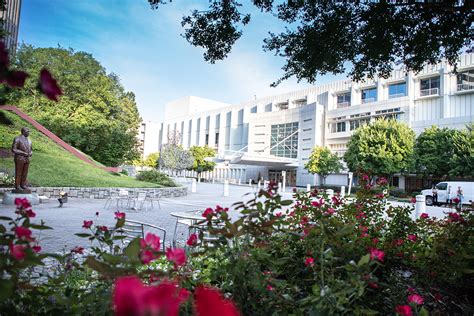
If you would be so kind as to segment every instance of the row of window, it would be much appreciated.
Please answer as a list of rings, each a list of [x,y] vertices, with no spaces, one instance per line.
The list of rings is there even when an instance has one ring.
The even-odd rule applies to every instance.
[[[420,79],[420,89],[419,93],[420,97],[434,95],[438,95],[440,91],[440,76],[435,76],[430,78]],[[474,90],[474,69],[457,74],[457,91]],[[389,99],[391,99],[406,96],[407,94],[406,82],[393,84],[388,86]],[[374,87],[361,90],[361,103],[363,104],[377,101],[377,88]],[[337,108],[343,108],[351,105],[351,93],[349,92],[337,94]]]
[[[346,122],[344,121],[329,123],[329,128],[331,133],[338,133],[347,131],[347,122],[348,122],[349,131],[353,131],[363,125],[370,123],[371,117],[353,118],[351,115],[351,119]],[[401,108],[392,109],[377,111],[374,116],[376,120],[377,119],[381,118],[399,120],[401,115],[399,112]]]

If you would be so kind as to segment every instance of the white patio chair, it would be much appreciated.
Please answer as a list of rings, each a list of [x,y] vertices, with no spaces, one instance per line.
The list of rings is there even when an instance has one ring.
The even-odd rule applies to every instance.
[[[126,237],[126,241],[130,241],[138,237],[145,238],[146,233],[150,232],[160,237],[161,245],[163,251],[165,251],[166,236],[167,232],[164,228],[154,225],[142,222],[131,220],[126,219],[124,225],[121,229]]]
[[[153,208],[153,206],[152,202],[147,196],[147,192],[141,191],[139,193],[138,191],[137,197],[132,200],[133,202],[133,204],[132,208],[134,208],[137,210],[141,210],[145,205],[145,210],[147,210],[146,206],[146,202],[149,202],[151,207]]]

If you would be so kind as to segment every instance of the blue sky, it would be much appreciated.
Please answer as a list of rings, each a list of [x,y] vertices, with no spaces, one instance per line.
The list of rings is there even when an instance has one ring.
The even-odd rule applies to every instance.
[[[274,89],[269,85],[283,74],[281,67],[284,63],[283,59],[262,50],[263,40],[269,31],[277,32],[283,29],[283,25],[274,18],[247,7],[252,16],[252,22],[244,29],[244,33],[227,59],[212,65],[204,61],[201,48],[193,47],[182,38],[181,17],[196,8],[209,2],[204,0],[174,1],[155,10],[151,9],[147,0],[27,0],[22,2],[19,41],[39,47],[53,47],[60,46],[90,53],[110,72],[114,72],[120,77],[125,89],[135,93],[140,114],[144,120],[162,121],[164,112],[164,105],[168,102],[187,95],[193,95],[233,104],[259,97],[275,94],[308,87],[307,83],[297,83],[295,79],[286,81]],[[344,76],[326,76],[319,79],[318,83],[344,78]]]

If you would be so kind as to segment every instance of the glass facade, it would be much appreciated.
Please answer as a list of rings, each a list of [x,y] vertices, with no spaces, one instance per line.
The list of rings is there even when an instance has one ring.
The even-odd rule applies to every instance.
[[[377,89],[375,88],[369,88],[371,89],[366,89],[362,90],[362,103],[367,103],[377,101]]]
[[[474,70],[470,70],[458,74],[457,77],[457,91],[473,90],[474,88]]]
[[[390,99],[395,98],[406,96],[406,83],[404,82],[402,83],[400,83],[389,85],[389,97]]]
[[[420,80],[420,96],[437,95],[439,94],[440,81],[440,77],[438,75],[437,77],[433,77],[425,79]]]
[[[279,124],[271,126],[271,147],[270,154],[276,156],[280,157],[293,158],[297,158],[298,146],[298,122],[292,122],[294,123]]]
[[[350,106],[351,100],[351,94],[349,91],[348,93],[340,94],[337,95],[337,108],[341,108]]]

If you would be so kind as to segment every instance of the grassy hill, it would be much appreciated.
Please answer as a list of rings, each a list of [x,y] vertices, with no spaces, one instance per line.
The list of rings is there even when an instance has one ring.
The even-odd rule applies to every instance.
[[[44,186],[48,187],[55,186],[96,187],[161,187],[157,184],[139,181],[127,176],[108,172],[84,162],[68,152],[38,131],[33,127],[15,114],[7,111],[0,111],[6,118],[12,122],[10,125],[0,124],[0,171],[7,169],[12,176],[14,172],[14,165],[13,156],[5,157],[10,151],[14,137],[20,135],[21,128],[25,126],[30,128],[31,133],[29,137],[32,142],[33,154],[28,175],[28,181],[34,186]]]

